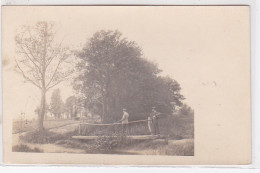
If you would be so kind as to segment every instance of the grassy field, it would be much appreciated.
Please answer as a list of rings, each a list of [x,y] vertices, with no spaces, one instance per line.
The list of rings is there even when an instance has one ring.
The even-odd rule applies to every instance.
[[[36,131],[38,126],[38,121],[34,120],[30,120],[32,121],[14,121],[13,124],[13,134],[19,133],[32,131]],[[44,120],[44,125],[45,129],[50,129],[59,127],[70,124],[79,123],[79,121],[71,120],[46,120],[45,122]]]

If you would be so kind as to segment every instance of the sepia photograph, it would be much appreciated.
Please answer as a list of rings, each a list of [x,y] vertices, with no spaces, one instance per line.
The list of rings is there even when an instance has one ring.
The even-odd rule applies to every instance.
[[[197,158],[207,165],[207,156],[212,152],[216,159],[209,159],[210,163],[219,163],[217,157],[222,158],[225,164],[233,161],[224,159],[223,154],[233,147],[231,139],[225,140],[237,132],[242,132],[241,145],[230,150],[230,154],[235,153],[235,163],[239,162],[248,163],[250,158],[250,77],[249,11],[247,6],[205,7],[199,6],[59,6],[7,6],[2,8],[2,39],[3,45],[2,62],[4,130],[4,155],[10,163],[81,163],[122,164],[174,164],[174,159],[181,159],[176,164],[201,163],[192,161]],[[112,159],[109,163],[100,159],[96,162],[96,156],[108,160],[107,156],[122,158],[122,162]],[[66,154],[67,158],[53,160],[47,156],[57,157],[61,154]],[[135,157],[143,160],[152,158],[151,163],[134,161]],[[168,159],[156,162],[156,158],[164,157]],[[241,142],[241,138],[236,138],[233,142]],[[89,158],[81,162],[76,158]],[[231,131],[226,127],[230,122]],[[233,116],[238,119],[232,122]],[[209,139],[214,137],[218,142]],[[232,87],[239,83],[239,87]],[[237,151],[242,146],[243,150]]]

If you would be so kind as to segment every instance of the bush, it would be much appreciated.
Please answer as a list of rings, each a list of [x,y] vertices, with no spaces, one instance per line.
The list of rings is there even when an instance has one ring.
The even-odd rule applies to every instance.
[[[95,154],[100,153],[105,154],[109,153],[113,153],[113,150],[120,146],[121,146],[122,141],[120,141],[120,139],[116,137],[109,136],[99,136],[97,139],[90,141],[85,142],[87,141],[73,140],[62,140],[55,142],[55,144],[60,145],[61,145],[64,147],[69,148],[82,149],[86,151],[86,153],[91,153]]]
[[[103,137],[101,136],[97,138],[94,142],[93,149],[94,151],[98,151],[102,153],[107,153],[111,151],[117,147],[118,147],[121,142],[119,138],[115,136],[109,136]]]

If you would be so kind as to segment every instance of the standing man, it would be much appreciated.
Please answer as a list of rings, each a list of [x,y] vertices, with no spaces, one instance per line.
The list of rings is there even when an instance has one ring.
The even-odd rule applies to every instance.
[[[148,128],[151,135],[153,135],[153,128],[152,125],[153,127],[152,120],[151,116],[148,116]]]
[[[152,107],[151,118],[152,118],[152,122],[154,129],[154,135],[160,135],[159,127],[158,122],[159,114],[161,113],[158,113],[155,109],[155,107]]]
[[[123,115],[120,121],[122,123],[123,133],[124,134],[126,134],[127,127],[129,115],[126,111],[125,107],[123,110]]]

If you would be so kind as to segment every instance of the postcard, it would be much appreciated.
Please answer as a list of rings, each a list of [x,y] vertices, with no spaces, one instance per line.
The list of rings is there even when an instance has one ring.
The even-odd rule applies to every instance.
[[[246,6],[2,6],[2,61],[3,133],[4,163],[9,164],[61,164],[84,165],[234,165],[251,163],[251,120],[250,97],[250,8]]]

